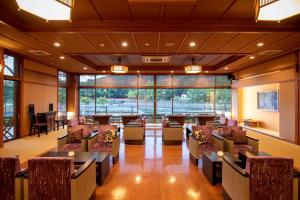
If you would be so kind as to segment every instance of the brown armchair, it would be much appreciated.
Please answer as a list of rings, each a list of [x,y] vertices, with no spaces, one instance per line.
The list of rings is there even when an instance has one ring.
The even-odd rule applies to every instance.
[[[216,151],[220,150],[223,151],[224,146],[223,141],[223,137],[219,136],[220,135],[213,134],[213,128],[209,126],[193,126],[189,136],[188,139],[189,140],[188,145],[190,153],[190,160],[197,165],[198,165],[198,161],[202,156],[204,151]],[[208,142],[201,144],[200,143],[199,139],[195,137],[194,133],[195,131],[199,131],[201,130],[205,136]]]
[[[40,157],[28,160],[28,177],[24,179],[24,200],[58,199],[71,200],[87,200],[94,196],[95,191],[96,187],[96,164],[94,158],[89,159],[85,164],[81,166],[78,170],[74,171],[74,162],[73,158],[67,157]]]
[[[185,122],[185,116],[183,115],[171,115],[167,116],[167,117],[170,122],[175,122],[179,123],[180,126],[183,126]]]
[[[123,134],[124,140],[126,144],[142,144],[144,143],[145,135],[145,127],[146,123],[145,118],[141,118],[143,119],[138,119],[130,122],[125,125],[124,124]]]
[[[110,119],[111,115],[95,115],[94,117],[93,115],[93,120],[99,124],[100,125],[109,125],[110,123]]]
[[[0,199],[8,200],[9,199],[22,200],[23,198],[23,192],[22,194],[23,188],[23,182],[25,171],[21,171],[19,158],[17,157],[0,157],[0,191],[1,197]]]
[[[268,156],[260,156],[248,158],[246,162],[246,169],[242,168],[239,162],[235,162],[236,159],[229,153],[225,153],[223,157],[222,172],[222,186],[224,199],[241,200],[255,200],[262,199],[266,200],[271,199],[299,200],[299,174],[293,170],[293,159]]]

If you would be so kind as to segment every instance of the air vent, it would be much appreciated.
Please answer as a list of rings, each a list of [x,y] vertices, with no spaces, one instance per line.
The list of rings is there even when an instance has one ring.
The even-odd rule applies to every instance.
[[[142,56],[143,63],[169,63],[169,62],[171,58],[171,56]]]
[[[28,52],[29,52],[36,55],[41,56],[50,55],[50,54],[44,51],[40,50],[28,50]]]
[[[268,50],[264,51],[258,54],[263,55],[271,55],[281,52],[281,50]]]

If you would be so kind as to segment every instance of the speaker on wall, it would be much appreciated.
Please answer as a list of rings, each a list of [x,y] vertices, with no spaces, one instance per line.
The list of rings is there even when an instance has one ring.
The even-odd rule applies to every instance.
[[[53,103],[50,103],[49,106],[49,112],[53,112]]]
[[[230,74],[228,76],[228,80],[237,80],[234,75]]]

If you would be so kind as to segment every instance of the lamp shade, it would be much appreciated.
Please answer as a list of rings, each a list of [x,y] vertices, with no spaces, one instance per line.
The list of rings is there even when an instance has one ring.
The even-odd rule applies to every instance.
[[[202,70],[202,66],[200,65],[188,65],[190,66],[185,66],[185,72],[188,73],[200,73]]]
[[[258,10],[256,13],[256,18],[257,20],[266,21],[279,21],[290,17],[296,15],[300,13],[300,1],[298,0],[259,0]]]
[[[123,65],[115,65],[111,66],[111,72],[116,73],[127,73],[128,71],[128,67]]]
[[[32,14],[38,16],[47,20],[70,20],[71,14],[71,8],[72,10],[74,4],[74,0],[16,0],[17,4],[18,4],[19,8]]]

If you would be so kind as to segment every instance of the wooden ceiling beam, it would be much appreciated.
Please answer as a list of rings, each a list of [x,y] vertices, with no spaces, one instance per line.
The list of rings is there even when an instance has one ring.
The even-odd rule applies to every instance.
[[[109,20],[105,21],[95,20],[75,20],[71,22],[47,22],[39,24],[25,24],[19,27],[21,31],[28,32],[83,32],[81,33],[90,32],[177,32],[181,31],[190,32],[300,32],[300,24],[287,24],[283,22],[279,23],[275,22],[258,22],[246,20]]]

